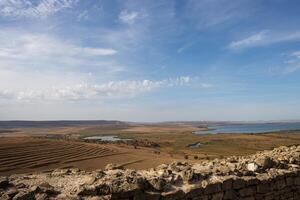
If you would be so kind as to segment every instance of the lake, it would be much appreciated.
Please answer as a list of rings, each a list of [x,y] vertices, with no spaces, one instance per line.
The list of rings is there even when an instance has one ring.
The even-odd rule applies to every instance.
[[[208,128],[212,130],[204,131],[198,131],[194,133],[197,134],[209,134],[230,133],[259,133],[272,132],[281,131],[296,130],[300,130],[300,122],[296,122],[298,123],[255,123],[235,124],[231,124],[229,123],[225,124],[221,124],[209,125]]]
[[[83,138],[83,139],[90,140],[94,140],[109,141],[121,141],[132,140],[130,139],[124,139],[120,138],[117,136],[113,136],[109,135],[111,136],[92,136]]]

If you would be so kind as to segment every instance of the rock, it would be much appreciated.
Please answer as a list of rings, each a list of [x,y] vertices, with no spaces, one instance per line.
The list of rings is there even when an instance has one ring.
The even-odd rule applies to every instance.
[[[221,193],[217,193],[213,194],[211,200],[222,200],[224,195],[223,192],[219,192]]]
[[[84,187],[80,188],[79,192],[77,194],[80,196],[96,196],[97,194],[97,188],[94,186],[82,186]]]
[[[237,199],[237,195],[235,191],[233,190],[227,190],[229,191],[225,191],[223,198],[225,200],[230,200]]]
[[[59,195],[54,199],[57,200],[82,200],[82,198],[77,196],[69,195],[65,194],[61,194]]]
[[[263,183],[258,185],[257,186],[257,193],[268,193],[270,190],[270,185],[265,183]]]
[[[0,189],[7,189],[5,188],[9,187],[9,182],[7,177],[0,177]]]
[[[223,182],[222,186],[223,190],[231,190],[232,188],[233,181],[230,177],[229,179],[227,179],[224,181]]]
[[[163,190],[166,185],[167,184],[165,180],[159,177],[154,177],[156,178],[153,178],[149,180],[148,180],[151,185],[155,190],[159,191],[163,191]]]
[[[22,191],[21,191],[13,197],[13,200],[35,200],[35,197],[34,192],[26,190]]]
[[[23,183],[18,183],[17,185],[16,183],[16,188],[19,189],[26,188],[26,185]]]
[[[111,194],[112,189],[109,185],[104,183],[105,184],[101,184],[96,186],[97,194],[98,195],[106,195]]]
[[[184,199],[185,193],[181,190],[173,190],[175,191],[166,192],[161,194],[161,198],[159,199],[166,200],[180,200]]]
[[[55,195],[59,194],[61,192],[56,191],[53,186],[51,186],[48,182],[44,182],[40,184],[35,190],[35,192],[42,193],[44,193],[52,196]]]
[[[51,174],[53,176],[59,176],[66,175],[71,172],[70,171],[69,169],[55,169],[57,170],[53,170]]]
[[[233,182],[233,187],[232,185],[233,189],[240,189],[245,187],[246,183],[247,182],[243,179],[239,178],[240,179],[235,179]]]
[[[96,180],[97,179],[93,176],[85,176],[84,179],[84,184],[90,185],[94,183]]]
[[[6,193],[10,198],[13,198],[18,192],[18,190],[14,187],[13,187],[9,189]]]
[[[264,156],[262,157],[257,157],[259,158],[255,159],[255,163],[264,170],[267,169],[272,168],[274,164],[273,159],[268,156]]]
[[[157,167],[155,168],[158,170],[164,170],[168,168],[168,165],[166,164],[162,164]]]
[[[212,183],[208,185],[207,185],[204,192],[206,193],[204,194],[209,194],[216,193],[220,192],[222,190],[221,183]]]
[[[252,187],[242,188],[244,189],[239,190],[239,193],[241,197],[245,197],[254,195],[256,191],[256,189],[253,185]]]
[[[49,200],[49,198],[47,194],[41,193],[43,194],[39,193],[37,194],[35,194],[35,200]]]
[[[9,195],[5,193],[6,194],[1,194],[0,192],[0,199],[3,200],[11,200],[11,197],[7,196]]]
[[[256,172],[258,169],[258,165],[255,163],[251,163],[247,164],[247,170],[254,172]]]
[[[105,166],[105,170],[111,170],[120,169],[124,169],[124,167],[116,164],[108,164]]]

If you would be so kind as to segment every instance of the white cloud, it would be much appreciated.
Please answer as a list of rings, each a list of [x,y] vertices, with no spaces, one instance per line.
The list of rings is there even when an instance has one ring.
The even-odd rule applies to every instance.
[[[300,51],[295,51],[297,52],[293,52],[289,55],[291,58],[288,62],[287,61],[288,65],[284,67],[284,73],[288,74],[291,73],[295,72],[299,70],[300,70]]]
[[[17,31],[3,30],[0,33],[0,67],[13,68],[25,68],[28,70],[31,68],[47,69],[64,67],[65,68],[79,68],[85,66],[114,69],[114,64],[106,58],[112,56],[118,52],[115,49],[109,48],[94,47],[82,46],[74,42],[62,40],[58,38],[44,34],[35,34],[23,32],[19,33]]]
[[[228,0],[186,0],[185,14],[187,18],[194,20],[194,24],[200,29],[204,29],[204,28],[217,26],[219,27],[224,24],[229,23],[236,22],[242,19],[251,15],[255,10],[257,2],[249,0],[237,0],[228,2]]]
[[[107,56],[116,54],[118,52],[115,50],[110,48],[104,49],[106,48],[89,48],[86,47],[82,48],[74,48],[75,53],[77,51],[81,53],[82,54],[84,54],[90,56]]]
[[[164,88],[169,87],[174,87],[187,85],[192,82],[192,78],[188,76],[183,76],[173,79],[167,79],[155,81],[151,80],[124,81],[111,81],[106,83],[100,84],[86,84],[88,83],[70,85],[61,87],[53,87],[41,89],[10,90],[4,89],[0,90],[0,97],[8,98],[20,101],[32,101],[41,100],[45,101],[52,100],[70,101],[77,100],[88,100],[106,98],[131,98],[143,93],[152,91],[156,89]],[[202,83],[201,86],[203,88],[211,87],[211,85]]]
[[[294,73],[300,70],[300,51],[296,51],[288,54],[281,54],[286,57],[284,58],[287,59],[283,61],[283,65],[273,66],[268,68],[270,73],[273,74],[275,74],[286,75]]]
[[[202,83],[199,85],[203,88],[210,88],[214,87],[214,85],[207,83]]]
[[[45,17],[57,12],[67,8],[70,8],[78,1],[74,0],[40,0],[36,1],[28,0],[1,0],[0,3],[0,16],[11,17]]]
[[[135,23],[135,22],[140,16],[140,14],[138,12],[134,11],[123,10],[119,15],[119,17],[120,21],[127,24],[131,24]]]
[[[295,51],[297,52],[292,52],[291,55],[292,56],[297,58],[300,59],[300,51]]]
[[[300,40],[300,33],[299,31],[291,32],[286,32],[274,31],[264,30],[247,37],[246,38],[231,42],[227,47],[233,50],[236,50],[253,47],[260,46],[264,46],[283,42],[287,42]]]
[[[239,49],[247,47],[254,46],[262,42],[266,39],[266,31],[262,31],[258,33],[257,33],[246,38],[241,40],[231,42],[229,46],[229,48],[234,49]]]
[[[89,19],[89,15],[87,10],[85,10],[79,14],[77,18],[79,20],[77,21],[88,20]]]

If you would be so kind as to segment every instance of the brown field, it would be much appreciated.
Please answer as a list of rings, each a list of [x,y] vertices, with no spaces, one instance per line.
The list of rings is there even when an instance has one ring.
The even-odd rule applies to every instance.
[[[50,170],[50,169],[67,167],[77,167],[86,170],[94,170],[100,168],[104,168],[105,164],[112,163],[122,165],[128,168],[142,169],[154,167],[162,163],[168,163],[177,160],[186,160],[190,162],[198,162],[198,159],[211,159],[224,157],[234,155],[246,155],[254,153],[257,151],[270,149],[284,145],[288,145],[300,144],[300,132],[298,131],[267,133],[263,134],[228,134],[206,135],[196,135],[192,132],[205,128],[189,124],[142,124],[144,125],[131,124],[123,125],[111,125],[87,126],[52,128],[29,128],[17,129],[16,132],[1,133],[0,142],[0,175],[7,174],[19,173]],[[80,138],[93,135],[114,135],[125,138],[150,141],[159,144],[158,148],[152,148],[138,147],[136,150],[133,145],[119,144],[97,144],[83,142]],[[199,148],[191,149],[188,145],[199,141],[203,145]],[[45,139],[49,136],[56,136],[61,139]]]
[[[107,144],[109,145],[92,144],[81,142],[44,139],[29,137],[2,137],[0,140],[0,175],[38,171],[46,171],[50,169],[69,167],[76,167],[87,170],[93,170],[105,167],[106,164],[111,163],[122,165],[126,167],[140,169],[145,168],[154,167],[163,162],[170,162],[174,159],[163,153],[159,155],[153,153],[153,150],[144,148],[140,148],[137,150],[127,146],[123,147],[119,145]]]

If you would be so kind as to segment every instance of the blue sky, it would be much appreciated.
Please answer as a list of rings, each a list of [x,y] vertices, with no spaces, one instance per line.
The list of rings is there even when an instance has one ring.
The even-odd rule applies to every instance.
[[[208,120],[300,120],[300,3],[296,0],[185,0],[146,1],[78,0],[1,0],[0,5],[0,120],[20,119],[29,120],[82,119],[114,119],[130,121]]]

